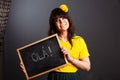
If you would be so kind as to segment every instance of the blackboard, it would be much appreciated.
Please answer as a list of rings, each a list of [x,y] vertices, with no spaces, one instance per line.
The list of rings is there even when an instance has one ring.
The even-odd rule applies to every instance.
[[[55,35],[49,36],[47,37],[31,43],[22,47],[18,48],[17,51],[19,57],[21,62],[22,62],[24,67],[25,67],[26,72],[25,74],[27,79],[31,79],[47,73],[63,66],[67,64],[67,62],[64,56],[61,52],[60,46],[57,34],[53,34]]]

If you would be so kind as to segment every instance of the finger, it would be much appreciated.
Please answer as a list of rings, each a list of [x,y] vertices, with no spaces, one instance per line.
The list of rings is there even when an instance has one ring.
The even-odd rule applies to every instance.
[[[62,46],[61,51],[63,52],[65,50]]]

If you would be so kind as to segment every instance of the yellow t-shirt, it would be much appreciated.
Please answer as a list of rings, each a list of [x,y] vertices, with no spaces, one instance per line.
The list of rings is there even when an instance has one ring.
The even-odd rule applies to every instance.
[[[81,36],[74,36],[72,39],[72,43],[73,45],[71,49],[71,43],[70,45],[69,41],[65,41],[67,42],[60,40],[59,41],[61,46],[65,47],[70,53],[71,56],[76,59],[81,59],[89,56],[89,54],[86,44],[84,40]],[[63,67],[60,68],[54,71],[61,72],[76,72],[78,70],[77,67],[76,67],[70,63],[68,61],[68,64]]]

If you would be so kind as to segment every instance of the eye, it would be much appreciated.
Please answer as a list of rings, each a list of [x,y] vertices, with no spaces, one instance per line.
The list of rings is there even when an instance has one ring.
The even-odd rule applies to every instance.
[[[53,20],[56,22],[57,22],[58,19]]]
[[[56,20],[55,23],[58,23],[59,21],[60,20]]]

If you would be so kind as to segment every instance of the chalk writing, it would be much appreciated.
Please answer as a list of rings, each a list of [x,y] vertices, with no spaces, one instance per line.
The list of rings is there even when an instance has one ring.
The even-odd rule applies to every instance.
[[[42,48],[42,53],[36,52],[32,52],[31,57],[31,59],[34,61],[32,62],[37,62],[51,56],[53,55],[51,54],[52,52],[51,48],[48,46],[45,47],[43,44],[42,46],[41,50]]]

